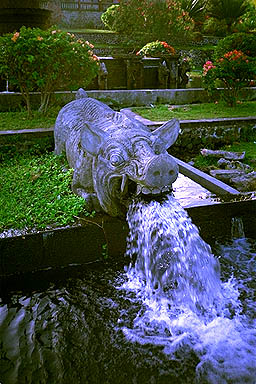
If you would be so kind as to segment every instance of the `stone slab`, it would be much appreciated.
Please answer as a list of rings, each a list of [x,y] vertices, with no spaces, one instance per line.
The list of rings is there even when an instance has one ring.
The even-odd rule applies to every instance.
[[[30,234],[5,238],[0,238],[0,284],[2,277],[17,274],[45,269],[52,269],[77,264],[85,264],[98,261],[104,261],[102,254],[103,246],[108,245],[108,257],[122,263],[128,262],[124,257],[128,227],[126,221],[110,217],[106,215],[100,215],[89,222],[85,220],[84,225],[79,224],[70,228],[61,228],[50,231],[39,232],[34,234]],[[230,239],[232,230],[232,218],[237,217],[242,219],[244,227],[245,236],[252,238],[256,238],[256,200],[243,201],[210,205],[188,208],[186,209],[194,224],[198,226],[202,237],[206,241],[210,244],[214,244],[217,239]]]
[[[240,192],[224,183],[209,175],[184,162],[181,160],[174,157],[179,166],[179,171],[184,175],[188,177],[201,185],[208,190],[218,195],[238,195],[241,193]]]

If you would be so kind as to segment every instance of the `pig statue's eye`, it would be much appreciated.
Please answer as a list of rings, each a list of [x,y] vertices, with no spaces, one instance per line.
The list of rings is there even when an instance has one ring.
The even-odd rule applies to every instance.
[[[160,154],[164,152],[165,151],[165,147],[163,142],[161,141],[163,140],[158,139],[154,144],[154,146],[153,146],[155,154],[159,155]]]
[[[154,147],[155,154],[159,155],[161,152],[161,147],[157,145]]]
[[[110,160],[111,165],[113,166],[117,166],[121,165],[124,161],[124,158],[120,155],[116,154],[112,154],[114,155],[111,155]]]

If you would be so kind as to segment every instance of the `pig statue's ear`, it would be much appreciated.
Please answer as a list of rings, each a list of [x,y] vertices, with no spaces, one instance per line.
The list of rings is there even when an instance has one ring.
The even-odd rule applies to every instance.
[[[81,145],[83,149],[87,152],[92,155],[97,155],[104,141],[108,139],[108,134],[99,128],[95,126],[92,126],[87,123],[82,129],[81,138]]]
[[[163,140],[166,149],[170,147],[176,140],[180,131],[180,124],[178,120],[177,119],[173,119],[168,121],[164,124],[155,130],[153,131],[151,136],[153,140],[160,138],[162,142]]]

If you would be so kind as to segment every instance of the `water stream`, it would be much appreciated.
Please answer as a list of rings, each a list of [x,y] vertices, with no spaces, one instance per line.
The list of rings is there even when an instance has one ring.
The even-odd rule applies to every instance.
[[[127,253],[132,261],[127,271],[128,280],[122,287],[127,290],[135,292],[137,297],[141,298],[143,305],[136,317],[131,328],[124,327],[123,332],[129,340],[143,344],[161,345],[170,358],[175,359],[182,354],[193,351],[200,361],[196,368],[195,383],[256,383],[255,283],[252,281],[256,271],[256,254],[250,242],[244,238],[242,219],[234,218],[232,228],[232,244],[216,247],[217,256],[213,255],[210,248],[202,239],[197,228],[177,201],[170,196],[162,205],[155,201],[148,203],[137,201],[131,205],[127,216],[130,229],[127,248]],[[221,281],[219,259],[223,259],[229,272],[224,273],[226,280]],[[241,297],[246,299],[242,304]]]
[[[255,299],[256,241],[244,237],[241,220],[234,218],[232,239],[215,245],[213,250],[200,238],[198,230],[192,223],[185,211],[171,195],[164,203],[133,201],[126,216],[131,230],[127,240],[127,255],[132,262],[123,270],[122,264],[94,264],[37,272],[8,279],[0,282],[0,383],[7,384],[95,384],[101,383],[108,384],[208,384],[256,384],[256,338]]]

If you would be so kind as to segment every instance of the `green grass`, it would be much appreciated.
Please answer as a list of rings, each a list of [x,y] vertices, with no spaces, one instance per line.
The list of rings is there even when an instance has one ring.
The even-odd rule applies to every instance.
[[[62,30],[70,33],[74,33],[97,34],[99,33],[104,34],[115,34],[115,32],[108,30],[95,29],[83,28],[62,28]]]
[[[0,112],[0,130],[20,130],[24,129],[45,128],[49,128],[54,126],[57,115],[61,107],[55,107],[50,109],[45,115],[41,114],[37,111],[33,111],[33,116],[30,120],[26,111],[16,112]]]
[[[108,44],[98,43],[93,43],[95,49],[96,48],[98,49],[103,48],[112,49],[114,51],[117,49],[121,49],[125,46],[118,44],[112,45]]]
[[[193,70],[187,73],[189,76],[190,77],[194,77],[201,78],[202,76],[202,70]]]
[[[233,108],[227,106],[221,102],[217,104],[213,103],[194,104],[182,106],[178,108],[168,105],[157,105],[152,108],[132,108],[132,110],[143,117],[153,121],[163,121],[175,118],[182,120],[208,119],[215,118],[239,117],[256,116],[256,101],[250,101],[239,104]]]
[[[56,156],[52,153],[47,153],[43,154],[32,151],[22,154],[17,153],[13,156],[6,155],[0,166],[0,232],[7,229],[32,229],[30,228],[42,229],[48,226],[62,226],[73,223],[75,220],[74,216],[81,214],[88,216],[89,214],[86,210],[86,204],[84,199],[77,196],[71,191],[72,170],[68,169],[66,161],[62,156]]]

